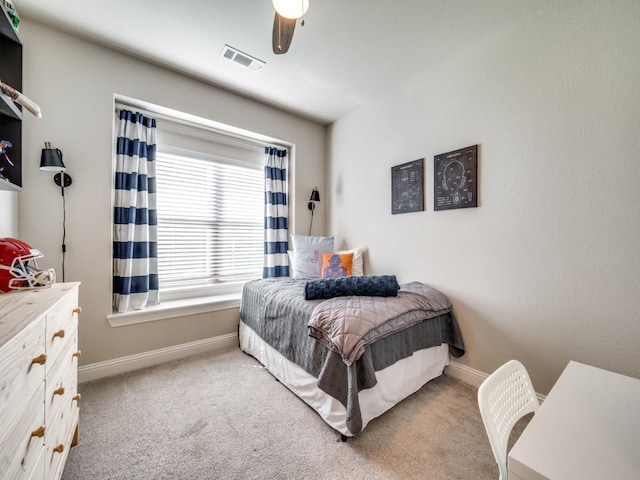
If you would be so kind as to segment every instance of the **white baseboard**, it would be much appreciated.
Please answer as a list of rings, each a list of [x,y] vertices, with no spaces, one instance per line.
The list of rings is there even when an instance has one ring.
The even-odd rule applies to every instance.
[[[445,369],[445,373],[466,383],[478,388],[488,376],[488,374],[464,365],[455,362],[451,362]],[[536,394],[540,403],[542,403],[547,396],[537,393]]]
[[[157,365],[171,361],[214,350],[231,347],[238,345],[238,333],[233,333],[224,335],[159,349],[78,367],[78,383],[82,383]],[[470,385],[478,388],[489,375],[483,372],[455,362],[451,362],[445,369],[445,373]],[[540,403],[545,400],[545,395],[537,394]]]
[[[237,332],[224,335],[136,354],[78,367],[78,383],[82,383],[136,370],[183,358],[196,354],[239,345]]]
[[[452,361],[449,365],[445,367],[445,373],[466,383],[478,388],[481,384],[488,376],[486,373]]]

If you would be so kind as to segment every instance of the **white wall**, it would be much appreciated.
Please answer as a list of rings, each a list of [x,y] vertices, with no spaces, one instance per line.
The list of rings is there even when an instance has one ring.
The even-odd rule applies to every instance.
[[[9,237],[18,237],[18,192],[0,191],[0,206],[2,206],[2,211],[0,214],[0,238]]]
[[[42,108],[43,118],[38,120],[25,114],[23,141],[23,166],[24,190],[19,195],[19,237],[43,251],[45,257],[39,266],[54,267],[61,277],[62,197],[52,175],[38,170],[41,147],[49,140],[63,151],[65,163],[74,183],[65,191],[67,214],[67,236],[66,281],[81,281],[80,302],[83,309],[80,319],[80,347],[83,352],[81,363],[88,364],[198,340],[237,331],[238,309],[116,328],[110,327],[105,317],[111,312],[111,209],[113,100],[116,93],[171,108],[296,144],[296,164],[292,165],[294,203],[291,208],[293,232],[304,232],[308,225],[307,201],[314,184],[324,190],[325,127],[121,54],[27,20],[21,22],[20,34],[24,44],[24,90]],[[313,230],[321,233],[324,228],[324,209],[321,205]],[[298,221],[295,212],[302,212]]]
[[[487,373],[512,357],[520,359],[529,367],[537,392],[546,393],[570,358],[640,378],[640,187],[640,54],[640,1],[552,1],[552,6],[427,73],[402,88],[336,122],[329,131],[328,176],[330,209],[329,228],[345,246],[367,245],[369,273],[395,273],[401,281],[420,280],[440,288],[452,299],[469,351],[459,362]],[[480,161],[479,208],[433,212],[433,155],[479,143]],[[426,212],[390,215],[390,166],[425,157]]]

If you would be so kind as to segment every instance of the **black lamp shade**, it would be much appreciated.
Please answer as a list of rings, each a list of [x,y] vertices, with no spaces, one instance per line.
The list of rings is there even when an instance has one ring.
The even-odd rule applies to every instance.
[[[62,153],[59,149],[47,148],[42,149],[40,168],[41,170],[55,172],[63,172],[66,168],[63,162],[63,157]]]
[[[312,191],[308,205],[309,210],[311,210],[313,216],[313,211],[315,208],[315,203],[313,202],[319,202],[320,200],[319,192],[316,186]],[[311,226],[310,229],[311,231]]]

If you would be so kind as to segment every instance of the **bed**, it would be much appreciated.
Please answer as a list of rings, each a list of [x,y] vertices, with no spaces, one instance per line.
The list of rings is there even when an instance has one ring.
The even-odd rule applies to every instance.
[[[286,277],[255,280],[246,283],[243,289],[240,311],[239,340],[241,350],[256,358],[269,372],[318,413],[325,422],[340,433],[343,441],[361,433],[368,423],[420,388],[430,380],[441,375],[451,356],[460,357],[465,351],[461,334],[449,301],[440,291],[418,282],[401,285],[396,296],[339,296],[327,299],[305,300],[309,281]],[[375,332],[365,329],[354,335],[341,335],[345,326],[331,327],[335,312],[356,316],[346,320],[358,326],[376,320]]]

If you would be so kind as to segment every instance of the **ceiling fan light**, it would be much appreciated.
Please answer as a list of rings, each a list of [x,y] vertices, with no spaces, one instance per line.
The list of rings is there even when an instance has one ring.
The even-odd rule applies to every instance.
[[[285,18],[292,19],[296,19],[302,17],[307,11],[309,7],[309,0],[272,0],[273,6],[277,13],[281,16]]]

